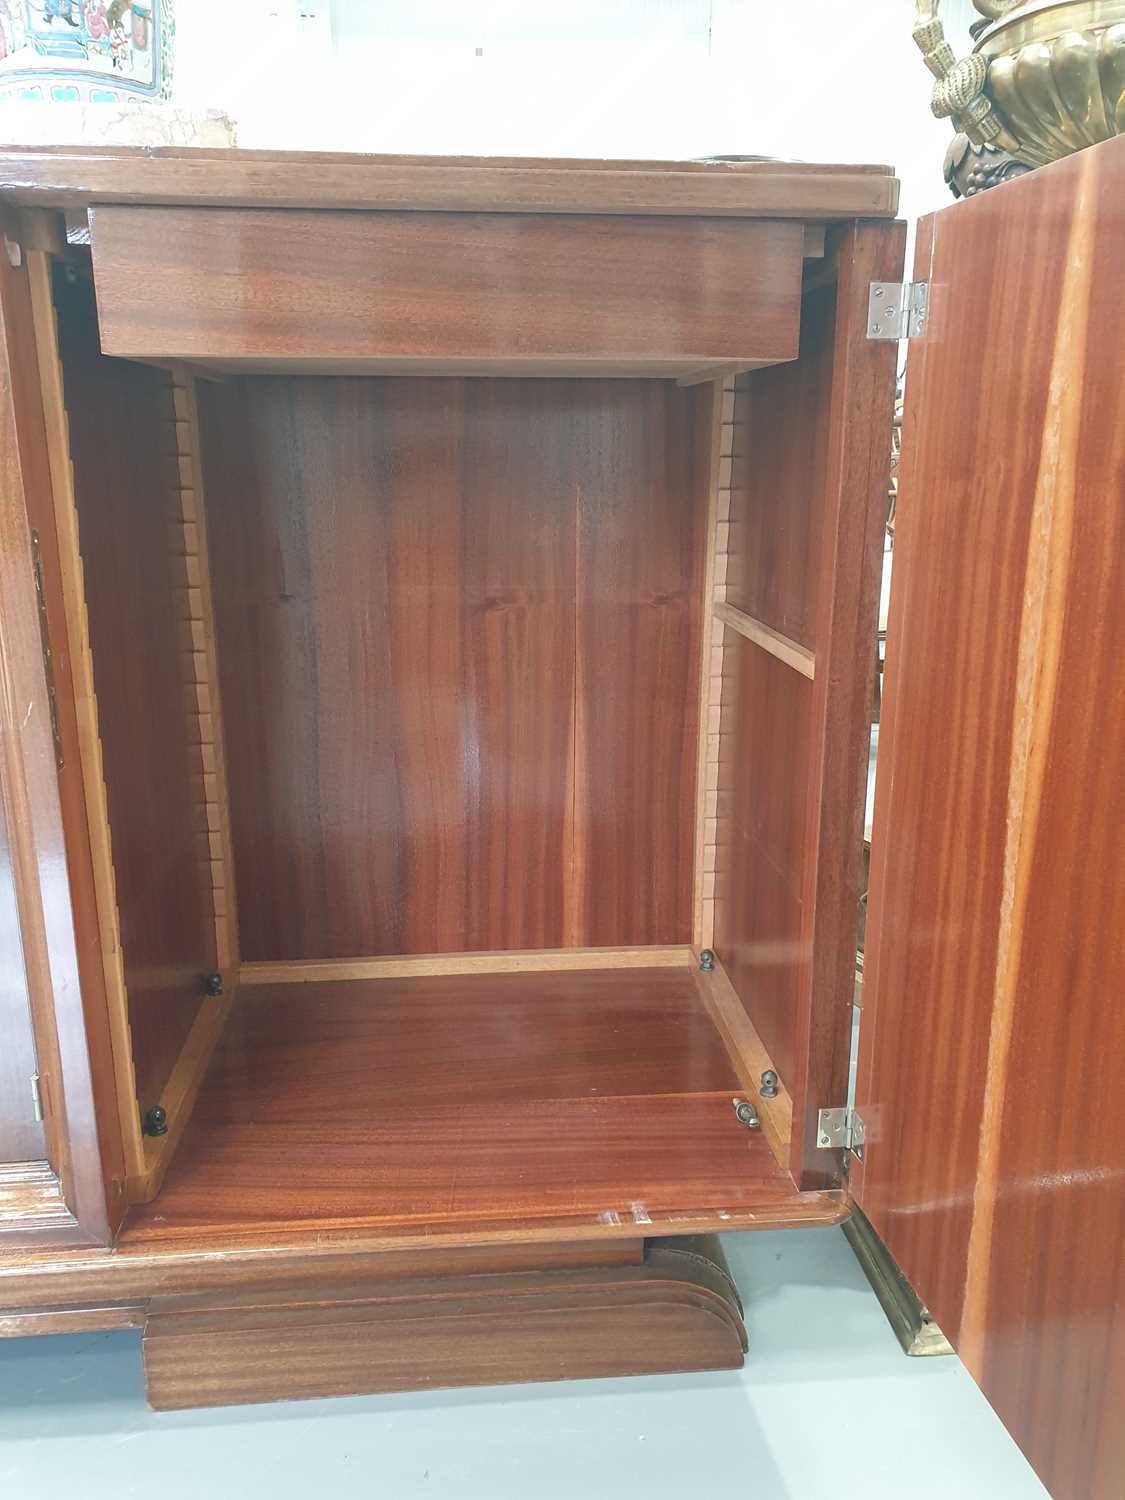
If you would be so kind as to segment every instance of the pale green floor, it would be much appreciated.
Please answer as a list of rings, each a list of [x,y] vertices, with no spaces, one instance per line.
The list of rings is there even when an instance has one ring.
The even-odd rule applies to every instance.
[[[759,1233],[727,1237],[724,1247],[746,1303],[752,1348],[744,1371],[321,1401],[156,1415],[143,1405],[138,1335],[125,1333],[0,1341],[0,1495],[6,1500],[89,1500],[289,1497],[490,1500],[627,1500],[631,1497],[753,1497],[757,1500],[879,1500],[890,1497],[1020,1500],[1047,1494],[955,1358],[906,1359],[839,1230]]]

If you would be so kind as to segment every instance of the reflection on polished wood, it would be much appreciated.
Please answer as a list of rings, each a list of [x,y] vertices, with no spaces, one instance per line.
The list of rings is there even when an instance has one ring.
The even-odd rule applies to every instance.
[[[817,1204],[801,1200],[761,1133],[740,1126],[731,1107],[741,1083],[699,993],[691,968],[565,974],[479,975],[262,987],[242,992],[196,1105],[194,1118],[157,1201],[134,1217],[126,1236],[133,1244],[309,1226],[470,1232],[486,1224],[516,1233],[562,1223],[599,1226],[606,1231],[680,1221],[686,1229],[741,1216],[773,1223],[817,1214]],[[837,1206],[820,1203],[820,1214],[835,1219]]]
[[[0,1031],[4,1040],[0,1052],[0,1221],[6,1216],[3,1192],[4,1163],[26,1164],[46,1155],[46,1132],[29,1107],[31,1077],[37,1073],[36,1042],[25,971],[18,960],[22,951],[13,867],[4,808],[0,802],[0,953],[7,955],[0,971]]]
[[[552,215],[294,212],[101,206],[90,215],[102,347],[107,354],[191,360],[289,358],[549,359],[677,360],[688,368],[707,362],[791,359],[797,351],[804,231],[801,223],[723,218]],[[145,276],[129,277],[138,244],[145,246]]]
[[[927,335],[910,358],[877,792],[858,1104],[868,1127],[864,1165],[854,1175],[858,1200],[1054,1496],[1064,1500],[1118,1500],[1125,1481],[1125,1006],[1125,676],[1125,613],[1119,564],[1125,548],[1125,446],[1118,353],[1125,338],[1125,284],[1119,270],[1125,226],[1125,139],[1090,149],[925,222],[915,272],[942,290]]]

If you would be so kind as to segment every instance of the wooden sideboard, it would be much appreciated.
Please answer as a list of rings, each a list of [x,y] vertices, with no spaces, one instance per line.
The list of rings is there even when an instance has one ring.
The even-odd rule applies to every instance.
[[[910,363],[857,1090],[849,1102],[855,931],[896,342],[868,335],[870,286],[901,282],[905,236],[886,167],[356,157],[197,150],[1,151],[0,648],[5,966],[0,1118],[0,1332],[142,1326],[149,1397],[158,1406],[738,1365],[746,1335],[716,1233],[841,1222],[860,1204],[1056,1494],[1116,1496],[1125,1468],[1107,1417],[1120,1382],[1121,1072],[1123,761],[1125,698],[1114,673],[1124,621],[1113,566],[1125,520],[1116,416],[1123,154],[1115,141],[922,222],[916,276],[930,297]]]

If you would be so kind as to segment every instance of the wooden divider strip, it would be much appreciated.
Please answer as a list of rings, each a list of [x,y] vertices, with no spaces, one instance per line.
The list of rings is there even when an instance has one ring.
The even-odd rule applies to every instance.
[[[129,1195],[132,1202],[148,1202],[155,1197],[188,1121],[211,1056],[228,1017],[236,990],[239,953],[228,798],[221,724],[217,662],[199,454],[198,419],[194,378],[179,368],[169,374],[169,418],[173,436],[173,458],[179,493],[178,525],[183,543],[185,612],[182,651],[190,660],[186,731],[199,749],[199,805],[202,839],[200,856],[208,866],[215,936],[215,965],[223,980],[224,994],[205,999],[160,1098],[169,1120],[166,1134],[144,1138],[144,1169],[129,1180]]]
[[[207,546],[206,507],[203,493],[195,379],[179,369],[171,376],[186,571],[187,575],[190,638],[197,713],[215,921],[217,967],[229,985],[235,980],[239,957],[237,913],[234,885],[234,870],[211,585]]]
[[[627,948],[589,948],[495,951],[388,957],[364,957],[342,960],[316,960],[243,963],[237,972],[240,985],[254,985],[450,975],[596,970],[632,968],[685,967],[695,962],[691,947],[674,945]]]
[[[723,626],[709,607],[704,608],[702,628],[696,818],[696,847],[693,892],[693,940],[696,951],[713,944],[719,742],[723,652]],[[728,546],[731,476],[735,421],[735,377],[730,375],[713,382],[711,451],[707,501],[708,507],[705,553],[704,600],[710,602],[725,585]]]
[[[744,1090],[759,1113],[763,1132],[779,1164],[788,1171],[793,1110],[792,1099],[782,1081],[778,1080],[776,1097],[762,1097],[762,1073],[776,1070],[773,1063],[721,963],[717,961],[712,972],[697,971],[695,976],[699,994],[726,1047]]]
[[[715,617],[758,646],[812,680],[815,674],[815,652],[792,640],[741,610],[724,602],[716,602],[714,606]]]

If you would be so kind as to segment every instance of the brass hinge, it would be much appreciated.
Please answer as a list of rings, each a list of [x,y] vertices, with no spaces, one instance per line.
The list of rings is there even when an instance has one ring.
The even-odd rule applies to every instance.
[[[922,281],[901,283],[875,282],[870,283],[867,335],[869,339],[899,341],[921,336],[925,331],[927,318],[929,283]]]
[[[53,669],[53,658],[45,596],[44,580],[40,545],[38,531],[31,529],[32,558],[37,601],[39,623],[51,728],[57,768],[61,770],[64,764],[64,758]]]

